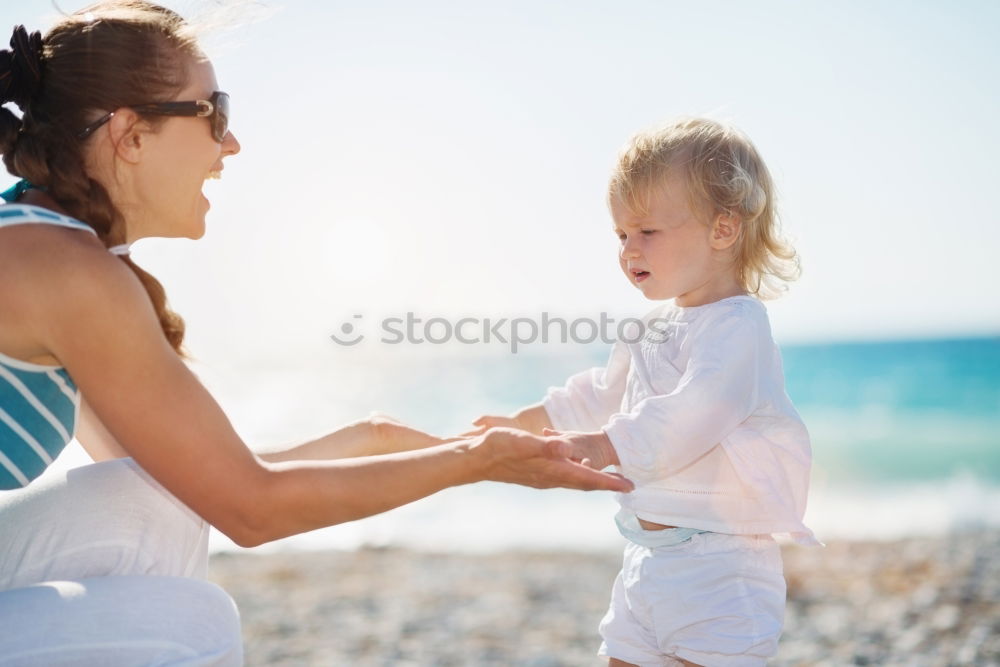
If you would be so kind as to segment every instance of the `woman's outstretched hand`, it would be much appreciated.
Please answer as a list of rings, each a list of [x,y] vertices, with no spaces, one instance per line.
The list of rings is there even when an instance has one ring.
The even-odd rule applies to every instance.
[[[628,493],[633,490],[634,485],[620,474],[601,472],[572,459],[574,446],[563,437],[539,437],[523,431],[500,427],[488,429],[470,448],[485,457],[485,480],[514,483],[540,489],[560,487],[583,490],[609,490]]]

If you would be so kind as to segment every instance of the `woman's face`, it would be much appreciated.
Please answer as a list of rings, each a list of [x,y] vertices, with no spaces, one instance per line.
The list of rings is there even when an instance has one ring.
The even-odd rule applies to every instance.
[[[129,215],[128,242],[147,236],[199,238],[205,233],[205,217],[210,205],[202,190],[205,179],[218,177],[223,168],[223,159],[240,151],[240,145],[232,133],[228,132],[221,143],[213,138],[210,117],[166,117],[157,130],[144,136],[143,158],[136,166],[133,194],[138,215]],[[204,61],[191,64],[189,72],[189,85],[171,101],[207,100],[219,89],[211,62]]]

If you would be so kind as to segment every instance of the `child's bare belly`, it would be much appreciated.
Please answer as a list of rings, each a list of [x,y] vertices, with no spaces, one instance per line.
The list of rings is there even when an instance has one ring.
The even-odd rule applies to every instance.
[[[644,520],[640,518],[636,517],[641,527],[645,530],[662,530],[669,529],[677,527],[675,526],[665,525]]]

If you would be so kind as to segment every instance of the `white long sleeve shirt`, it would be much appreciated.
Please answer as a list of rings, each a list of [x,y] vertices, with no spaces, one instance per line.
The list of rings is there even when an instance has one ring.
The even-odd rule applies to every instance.
[[[551,388],[542,402],[555,429],[567,431],[605,431],[619,456],[619,471],[637,485],[630,494],[616,494],[620,503],[641,518],[658,523],[735,534],[782,534],[801,544],[820,544],[803,522],[809,482],[811,451],[808,431],[786,393],[780,354],[773,340],[765,305],[752,296],[735,296],[697,307],[661,306],[646,316],[647,335],[636,343],[616,342],[606,368],[595,368],[572,376],[563,388]]]

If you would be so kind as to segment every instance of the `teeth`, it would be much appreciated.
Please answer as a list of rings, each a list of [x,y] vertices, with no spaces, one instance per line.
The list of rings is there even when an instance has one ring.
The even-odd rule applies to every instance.
[[[211,179],[221,179],[221,170],[213,170],[215,171],[210,171],[207,177],[206,176],[206,180]]]

